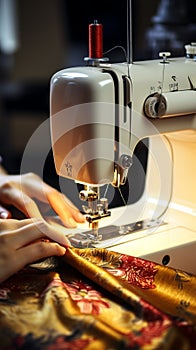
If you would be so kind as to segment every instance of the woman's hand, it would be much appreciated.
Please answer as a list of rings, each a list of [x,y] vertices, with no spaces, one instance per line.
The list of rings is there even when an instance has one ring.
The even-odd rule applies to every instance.
[[[65,226],[72,228],[77,226],[77,223],[81,223],[85,221],[84,217],[68,198],[64,195],[44,182],[42,180],[39,176],[33,173],[29,173],[21,175],[10,175],[4,174],[0,175],[0,218],[8,218],[12,215],[9,210],[9,206],[12,206],[16,208],[28,218],[37,218],[43,219],[43,215],[46,210],[42,210],[41,203],[46,205],[48,210],[52,208],[60,218]]]
[[[0,219],[0,243],[0,282],[2,282],[12,275],[20,270],[28,264],[35,262],[40,259],[52,256],[59,256],[64,255],[66,250],[65,246],[70,245],[62,229],[48,224],[43,220],[28,219],[20,220],[9,219],[9,220]],[[59,243],[53,241],[54,238]]]

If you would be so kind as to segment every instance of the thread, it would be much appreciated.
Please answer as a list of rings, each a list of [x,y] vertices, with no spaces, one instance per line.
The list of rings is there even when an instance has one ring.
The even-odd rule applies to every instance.
[[[103,27],[101,23],[100,25],[96,19],[94,22],[95,23],[90,24],[89,27],[89,57],[92,58],[96,58],[98,59],[103,57]]]

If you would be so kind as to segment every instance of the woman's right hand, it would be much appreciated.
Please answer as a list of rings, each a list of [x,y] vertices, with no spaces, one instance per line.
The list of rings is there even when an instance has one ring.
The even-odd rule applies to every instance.
[[[67,239],[63,228],[54,226],[49,224],[43,220],[27,219],[23,220],[5,219],[0,219],[0,282],[2,282],[12,275],[20,270],[28,264],[35,262],[40,259],[52,256],[60,256],[64,255],[66,251],[66,246],[70,244]]]
[[[85,218],[69,199],[63,194],[47,184],[37,175],[33,173],[29,173],[20,175],[9,175],[0,173],[0,218],[5,219],[7,214],[7,218],[12,217],[11,212],[9,212],[9,206],[12,206],[17,209],[28,218],[33,218],[42,219],[47,216],[45,210],[43,211],[43,207],[48,210],[52,209],[60,218],[65,227],[73,228],[77,227],[77,223],[85,223]]]

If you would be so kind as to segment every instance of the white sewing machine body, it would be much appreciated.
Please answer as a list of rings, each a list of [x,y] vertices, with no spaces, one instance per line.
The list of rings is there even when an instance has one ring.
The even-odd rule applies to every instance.
[[[135,148],[139,141],[149,138],[148,158],[145,179],[145,187],[142,195],[137,202],[123,207],[111,209],[111,216],[100,221],[100,231],[103,239],[93,245],[99,247],[104,247],[120,252],[142,257],[172,266],[189,272],[196,273],[196,258],[194,254],[196,250],[196,69],[196,63],[193,59],[181,58],[171,58],[165,62],[161,60],[134,62],[133,64],[121,63],[117,64],[101,63],[97,66],[89,66],[69,68],[56,73],[51,79],[51,132],[54,157],[57,173],[61,176],[70,178],[77,182],[98,187],[111,183],[117,186],[124,183],[134,152]],[[104,238],[104,227],[117,232],[115,236]],[[84,232],[88,231],[87,225],[77,228],[77,232]]]
[[[115,65],[103,64],[98,67],[80,67],[63,70],[53,76],[51,86],[51,116],[52,134],[56,167],[59,175],[71,178],[77,182],[98,185],[112,182],[114,174],[114,161],[120,166],[120,159],[123,154],[132,155],[137,142],[145,137],[181,130],[187,130],[194,129],[195,96],[196,92],[191,88],[195,83],[196,78],[194,73],[196,69],[194,60],[174,59],[165,65],[164,79],[162,87],[163,64],[160,60],[138,62],[128,66],[124,63]],[[157,118],[156,111],[157,105],[156,94],[161,94],[166,100],[165,113]],[[162,119],[172,116],[177,117],[182,115],[186,117],[172,120],[167,121]],[[152,117],[150,121],[144,114],[144,108],[148,109]]]

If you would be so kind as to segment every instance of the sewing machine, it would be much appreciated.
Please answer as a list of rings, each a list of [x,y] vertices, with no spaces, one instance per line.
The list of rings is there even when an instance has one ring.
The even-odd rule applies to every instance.
[[[80,247],[103,247],[116,251],[145,258],[189,272],[196,273],[196,260],[195,256],[196,246],[196,143],[196,63],[194,58],[196,50],[195,45],[187,45],[187,57],[172,58],[168,52],[160,53],[160,58],[152,61],[126,62],[112,64],[100,54],[100,49],[90,50],[84,66],[64,69],[54,74],[51,80],[50,104],[52,145],[56,170],[59,175],[73,180],[84,186],[79,193],[80,199],[84,202],[83,209],[88,222],[67,234],[73,245]],[[107,189],[110,184],[121,191],[135,162],[141,163],[141,157],[145,149],[145,164],[140,169],[139,176],[134,173],[134,177],[144,177],[144,186],[137,199],[120,207],[110,209],[110,202],[107,197]],[[93,26],[100,26],[95,21]],[[134,156],[137,148],[137,157]],[[134,179],[136,186],[138,181]]]

